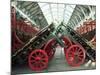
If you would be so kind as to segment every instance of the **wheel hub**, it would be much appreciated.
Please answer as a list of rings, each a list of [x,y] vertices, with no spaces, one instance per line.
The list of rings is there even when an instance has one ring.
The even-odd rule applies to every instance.
[[[40,57],[35,57],[37,58],[34,60],[39,61],[42,59]]]

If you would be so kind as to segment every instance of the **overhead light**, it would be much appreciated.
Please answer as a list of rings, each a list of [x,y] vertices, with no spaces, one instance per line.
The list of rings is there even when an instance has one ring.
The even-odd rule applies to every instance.
[[[41,20],[42,18],[42,16],[37,17]]]

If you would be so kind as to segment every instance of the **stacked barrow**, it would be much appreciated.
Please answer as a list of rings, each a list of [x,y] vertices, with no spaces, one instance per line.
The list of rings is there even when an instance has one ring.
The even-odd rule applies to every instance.
[[[50,34],[54,29],[52,25],[52,24],[40,30],[38,29],[37,31],[36,27],[32,27],[32,25],[28,25],[23,19],[17,19],[16,16],[16,11],[14,7],[13,6],[11,12],[12,16],[11,20],[12,34],[12,66],[13,68],[16,64],[17,66],[20,65],[25,64],[29,65],[30,68],[34,71],[40,71],[46,69],[48,67],[48,63],[52,58],[54,54],[54,51],[52,50],[47,50],[48,44],[48,42],[46,45],[45,41],[46,42],[48,37]]]
[[[28,25],[22,20],[16,20],[16,13],[13,7],[12,8],[12,64],[24,64],[24,63],[28,65],[33,71],[41,71],[47,68],[48,67],[48,63],[50,62],[53,57],[55,52],[55,48],[57,47],[57,44],[59,44],[59,41],[57,41],[57,38],[53,38],[49,39],[48,37],[53,33],[54,29],[54,28],[53,24],[49,25],[42,29],[38,31],[39,30],[35,30],[35,28],[30,25]],[[62,36],[61,38],[60,36],[60,41],[62,41],[64,45],[64,47],[63,45],[65,55],[67,62],[70,66],[72,66],[76,67],[82,65],[85,61],[86,54],[84,53],[86,53],[84,48],[79,44],[77,44],[73,41],[69,39],[70,38],[66,36]]]

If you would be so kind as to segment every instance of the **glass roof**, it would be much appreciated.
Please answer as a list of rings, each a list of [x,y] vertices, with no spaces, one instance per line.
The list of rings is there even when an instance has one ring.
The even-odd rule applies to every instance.
[[[56,24],[57,25],[58,25],[62,22],[66,23],[67,25],[68,20],[69,20],[76,5],[60,4],[56,3],[58,4],[55,4],[51,3],[53,4],[49,3],[38,3],[46,19],[48,23],[49,24],[53,23],[52,22]]]

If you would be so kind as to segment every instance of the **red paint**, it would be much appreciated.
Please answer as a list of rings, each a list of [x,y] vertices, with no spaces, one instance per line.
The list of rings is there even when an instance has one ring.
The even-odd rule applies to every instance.
[[[34,50],[33,50],[30,54],[28,58],[28,63],[30,68],[34,71],[41,71],[47,68],[48,66],[48,55],[47,54],[44,50],[38,49]]]
[[[73,45],[69,47],[66,52],[66,59],[69,65],[75,67],[77,67],[81,65],[85,62],[85,58],[86,56],[84,48],[79,45]]]

